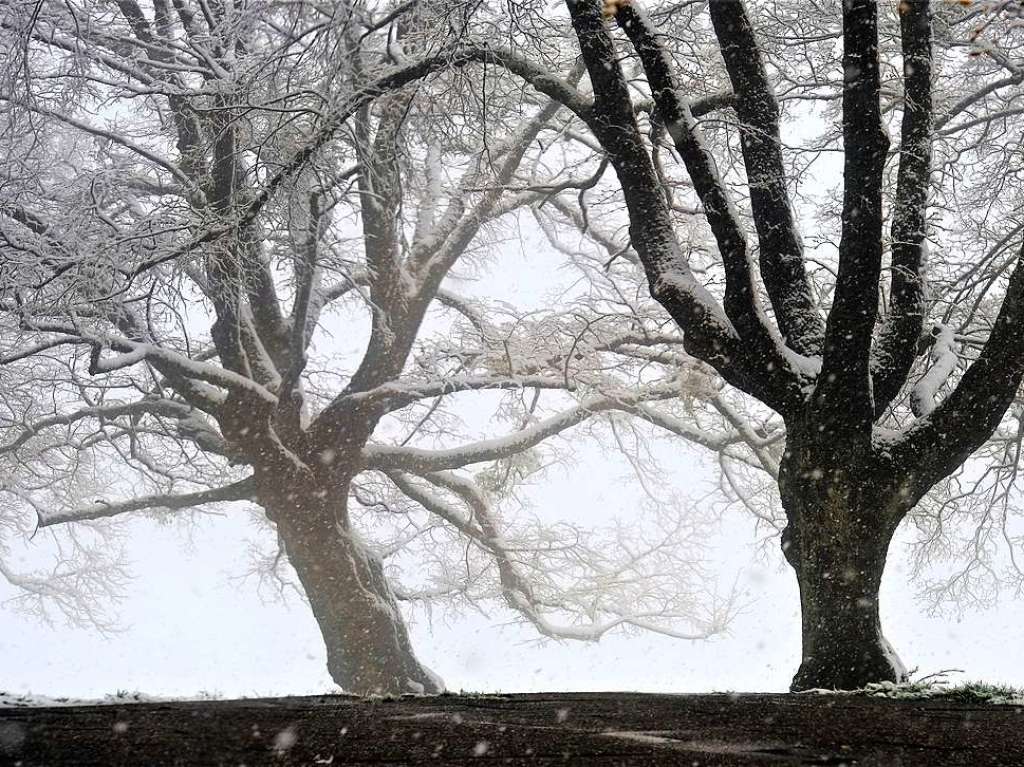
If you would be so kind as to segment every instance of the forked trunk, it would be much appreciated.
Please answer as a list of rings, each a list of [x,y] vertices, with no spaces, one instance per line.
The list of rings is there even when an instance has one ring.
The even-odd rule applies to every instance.
[[[335,682],[347,692],[362,695],[443,692],[443,682],[416,658],[400,608],[383,571],[382,562],[368,550],[348,523],[345,505],[334,492],[329,496],[303,488],[294,492],[275,492],[273,502],[263,502],[269,516],[276,524],[289,560],[299,578],[318,624],[327,651],[328,669]]]
[[[882,631],[879,612],[879,592],[889,545],[905,504],[889,491],[893,479],[879,477],[853,462],[836,471],[805,469],[781,484],[789,523],[783,535],[783,550],[796,575],[799,587],[802,618],[802,661],[790,687],[794,691],[816,688],[855,689],[872,682],[900,681],[906,678],[906,670]]]

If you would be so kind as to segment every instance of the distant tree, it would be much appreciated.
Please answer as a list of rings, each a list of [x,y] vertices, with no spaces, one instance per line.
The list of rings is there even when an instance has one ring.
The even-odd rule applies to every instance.
[[[535,315],[458,294],[447,281],[458,263],[479,264],[500,240],[498,222],[579,184],[549,176],[536,150],[577,143],[561,104],[524,99],[502,79],[482,86],[449,67],[462,35],[458,16],[443,4],[369,9],[360,4],[223,3],[120,0],[79,5],[49,2],[8,5],[0,22],[5,58],[0,98],[4,160],[0,190],[0,267],[3,521],[34,509],[40,528],[109,519],[130,512],[177,513],[214,503],[254,501],[274,526],[283,558],[291,564],[320,628],[332,678],[353,693],[438,691],[442,683],[415,657],[400,601],[500,602],[546,637],[594,640],[619,627],[698,639],[722,630],[730,606],[712,604],[689,552],[697,522],[685,518],[619,528],[603,541],[576,525],[543,526],[500,514],[499,503],[540,466],[539,443],[602,414],[619,438],[614,413],[640,413],[653,400],[712,396],[707,367],[677,354],[682,338],[620,308],[605,312],[589,302]],[[63,581],[1,571],[15,584],[71,614],[96,608],[95,591],[115,587],[117,571],[97,565]],[[477,442],[460,428],[451,405],[463,391],[507,391],[490,402],[508,433]],[[664,414],[658,424],[714,449],[732,450],[745,435],[732,428],[711,433]],[[500,125],[479,128],[480,98]]]
[[[785,423],[785,445],[777,465],[778,489],[785,515],[782,548],[800,583],[803,654],[792,688],[857,687],[871,681],[903,679],[905,670],[880,630],[878,589],[893,533],[908,515],[938,536],[949,513],[969,512],[1007,501],[1019,467],[1020,384],[1024,371],[1024,269],[1019,248],[1019,164],[1010,158],[1018,144],[1021,71],[1016,3],[978,3],[967,9],[943,5],[939,35],[935,35],[932,3],[849,0],[840,5],[791,2],[749,12],[740,1],[668,5],[649,17],[634,0],[569,0],[566,4],[590,89],[560,79],[548,66],[569,54],[553,45],[539,51],[534,33],[512,16],[512,51],[482,40],[476,51],[571,110],[593,138],[598,161],[614,169],[628,213],[629,243],[646,273],[651,293],[684,333],[686,352],[712,366],[732,387],[771,408]],[[779,83],[789,99],[841,105],[840,132],[803,156],[842,147],[842,202],[820,208],[812,252],[797,228],[791,174],[804,171],[780,139]],[[716,128],[697,124],[687,90],[703,96],[713,52],[699,35],[707,13],[726,75],[724,100],[734,114],[738,148]],[[688,215],[663,161],[669,148],[680,158],[718,254],[713,269],[680,242],[679,218]],[[946,483],[978,449],[994,463],[976,487],[993,489],[989,498],[965,500]],[[900,138],[891,154],[888,121],[899,125]],[[742,206],[734,205],[735,185],[748,190]],[[978,520],[978,537],[1000,528]],[[941,206],[929,227],[929,200]],[[944,247],[928,256],[929,237]],[[1006,542],[1017,545],[1004,523]],[[757,234],[748,242],[747,221]]]

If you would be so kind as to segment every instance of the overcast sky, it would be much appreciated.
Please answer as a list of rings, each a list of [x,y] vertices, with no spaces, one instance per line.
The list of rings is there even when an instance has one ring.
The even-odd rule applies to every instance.
[[[123,689],[157,695],[193,695],[205,691],[226,696],[336,691],[326,671],[324,649],[310,610],[296,598],[286,603],[262,601],[253,584],[239,578],[252,567],[248,542],[269,532],[255,528],[246,513],[229,513],[204,518],[193,526],[165,526],[144,518],[129,520],[124,528],[133,577],[115,611],[123,630],[108,637],[87,629],[45,625],[14,610],[7,601],[16,593],[0,578],[0,690],[56,695],[99,696]],[[420,659],[441,675],[450,689],[475,691],[628,690],[672,692],[785,690],[800,661],[799,610],[796,582],[774,542],[760,555],[752,519],[737,511],[727,516],[706,554],[723,590],[735,583],[746,595],[746,607],[727,635],[707,642],[690,642],[648,635],[610,635],[598,644],[540,642],[532,629],[510,624],[511,614],[499,608],[489,616],[416,615],[411,631]],[[895,540],[883,585],[881,608],[885,632],[906,665],[924,675],[952,668],[965,670],[962,677],[1024,686],[1024,602],[1007,593],[996,607],[966,609],[963,615],[928,615],[907,578],[906,535]],[[580,447],[576,463],[547,472],[527,493],[531,513],[569,515],[582,525],[635,518],[641,492],[623,460],[591,445]],[[523,229],[518,242],[509,242],[485,280],[450,282],[458,291],[503,300],[522,309],[547,307],[564,298],[556,283],[573,284],[578,274],[550,268],[551,249],[535,230]],[[695,499],[707,494],[714,481],[711,461],[677,441],[658,448],[677,488]],[[358,354],[362,343],[358,333],[347,327],[335,335],[343,353]],[[27,561],[44,561],[49,552],[45,533],[24,551]],[[839,178],[838,158],[824,158],[817,172]]]

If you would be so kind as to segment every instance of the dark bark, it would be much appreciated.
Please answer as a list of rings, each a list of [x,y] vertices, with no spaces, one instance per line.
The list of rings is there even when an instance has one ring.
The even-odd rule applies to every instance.
[[[931,146],[933,115],[932,92],[931,8],[929,2],[903,3],[900,9],[901,34],[904,63],[904,97],[897,187],[891,229],[892,245],[890,291],[888,312],[873,349],[872,370],[876,417],[883,414],[899,393],[919,352],[919,342],[926,316],[924,257],[927,206],[930,187]]]
[[[779,125],[779,108],[762,59],[752,25],[742,1],[709,3],[709,10],[719,44],[735,94],[735,109],[740,122],[741,145],[749,188],[750,200],[760,247],[760,272],[782,334],[793,349],[805,355],[820,354],[825,325],[814,301],[803,258],[803,247],[796,226],[786,184],[787,176],[783,163]]]
[[[821,372],[813,395],[818,418],[825,430],[848,432],[862,442],[870,439],[874,410],[870,373],[870,356],[877,313],[882,257],[882,176],[889,142],[881,122],[877,21],[877,7],[874,0],[851,0],[843,5],[844,73],[843,108],[844,189],[838,271],[833,302],[827,321]]]
[[[265,472],[259,480],[259,497],[270,519],[275,523],[289,561],[298,576],[318,624],[327,653],[328,669],[335,682],[347,692],[363,695],[443,692],[441,680],[416,658],[401,611],[378,558],[366,547],[348,522],[346,504],[347,488],[328,490]]]
[[[722,309],[695,278],[675,234],[671,216],[650,155],[638,128],[626,78],[617,62],[615,46],[604,21],[602,3],[595,0],[584,0],[569,3],[572,20],[595,93],[594,107],[587,116],[587,124],[606,150],[621,185],[630,219],[630,237],[644,267],[653,296],[686,332],[686,350],[715,367],[730,383],[780,410],[799,397],[799,384],[767,330],[752,291],[744,240],[729,210],[727,200],[706,153],[692,130],[692,114],[678,97],[667,60],[650,31],[645,18],[632,12],[630,5],[621,4],[618,17],[637,49],[651,83],[659,118],[672,128],[674,142],[683,157],[692,152],[693,172],[701,174],[702,198],[727,269],[726,309]]]
[[[793,691],[812,688],[853,689],[877,681],[901,681],[906,677],[904,668],[881,630],[878,599],[888,548],[898,523],[916,500],[891,467],[868,451],[855,452],[802,436],[800,431],[791,431],[780,471],[780,490],[788,521],[783,537],[782,549],[796,576],[800,593],[802,625],[802,661],[792,684]]]
[[[663,122],[699,196],[724,264],[726,279],[724,310],[741,337],[753,346],[754,352],[772,364],[779,365],[778,350],[772,338],[755,290],[745,234],[732,210],[728,196],[711,156],[706,149],[688,104],[682,100],[669,63],[659,40],[654,37],[646,20],[631,4],[625,3],[618,6],[617,19],[636,49],[651,87],[658,118]]]
[[[904,386],[916,353],[923,315],[922,261],[931,142],[930,65],[930,12],[927,2],[901,8],[906,94],[894,225],[893,292],[887,326],[875,345],[882,263],[883,173],[889,141],[882,129],[876,4],[870,0],[848,0],[843,7],[843,71],[844,198],[837,284],[824,332],[822,368],[812,386],[793,397],[792,382],[809,374],[769,351],[774,342],[752,292],[743,232],[726,204],[723,189],[672,73],[665,41],[634,2],[615,4],[615,17],[643,66],[657,109],[704,204],[726,271],[725,311],[741,346],[728,349],[728,366],[713,361],[723,346],[688,345],[688,351],[715,365],[727,379],[778,410],[786,420],[790,443],[780,471],[780,491],[789,523],[783,537],[786,556],[798,577],[803,617],[803,660],[792,686],[849,688],[903,677],[904,670],[880,630],[878,595],[889,543],[899,522],[928,489],[962,462],[995,428],[1024,375],[1024,342],[1020,341],[1024,276],[1015,274],[988,345],[954,392],[936,412],[894,439],[876,442],[875,421]],[[753,211],[762,250],[762,274],[785,340],[794,352],[816,350],[820,338],[786,194],[778,134],[778,113],[752,28],[742,4],[717,2],[710,10],[733,86]],[[671,224],[654,201],[658,184],[646,170],[650,153],[637,132],[619,57],[594,0],[567,2],[596,96],[589,123],[619,175],[631,220],[630,234],[654,293],[688,335],[701,333],[707,318],[698,311],[677,311],[662,289],[665,274],[674,268]],[[771,382],[781,371],[790,378],[776,388]]]

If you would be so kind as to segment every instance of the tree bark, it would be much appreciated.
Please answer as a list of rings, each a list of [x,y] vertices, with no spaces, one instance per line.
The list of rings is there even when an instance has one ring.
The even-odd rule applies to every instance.
[[[347,487],[342,491],[334,489],[329,494],[321,490],[283,485],[260,493],[260,499],[270,519],[275,522],[288,558],[302,585],[320,629],[327,653],[328,669],[335,682],[347,692],[360,695],[417,693],[428,694],[443,692],[443,681],[416,658],[398,603],[389,585],[381,562],[363,543],[348,522],[346,505]]]
[[[855,689],[872,682],[905,680],[906,670],[882,632],[879,614],[879,591],[889,545],[897,525],[912,504],[894,481],[891,469],[873,465],[876,461],[856,458],[855,451],[789,447],[779,480],[788,523],[782,538],[783,551],[798,580],[802,618],[802,661],[790,687],[794,691],[816,688]],[[845,453],[846,463],[830,461]]]

